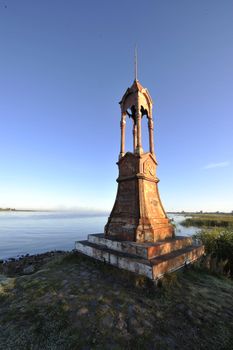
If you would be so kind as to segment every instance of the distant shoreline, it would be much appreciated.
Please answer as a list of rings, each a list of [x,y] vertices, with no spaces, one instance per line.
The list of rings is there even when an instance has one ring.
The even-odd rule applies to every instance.
[[[198,212],[180,211],[167,211],[167,214],[171,214],[186,215],[226,215],[233,215],[233,212],[219,212],[221,211],[213,212]],[[6,208],[0,208],[0,212],[55,212],[59,210],[47,209],[24,209]]]
[[[219,212],[221,211],[213,212],[203,212],[201,211],[197,212],[193,212],[177,211],[167,211],[167,214],[171,214],[186,215],[233,215],[233,212]]]
[[[17,209],[5,208],[7,209],[0,208],[0,212],[51,212],[54,210],[42,210],[36,209],[38,210],[28,209]]]

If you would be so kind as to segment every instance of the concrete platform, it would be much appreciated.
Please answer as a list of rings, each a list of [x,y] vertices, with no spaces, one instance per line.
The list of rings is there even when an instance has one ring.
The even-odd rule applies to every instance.
[[[154,243],[138,243],[104,238],[104,234],[93,234],[88,236],[88,240],[84,241],[76,241],[75,246],[77,251],[101,261],[105,262],[123,269],[128,270],[147,277],[153,280],[161,278],[165,273],[174,271],[188,264],[193,262],[199,258],[204,254],[204,246],[200,244],[194,244],[191,237],[178,237]]]

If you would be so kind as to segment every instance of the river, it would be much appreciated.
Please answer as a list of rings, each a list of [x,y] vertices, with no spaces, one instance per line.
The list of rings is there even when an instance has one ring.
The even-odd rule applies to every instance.
[[[40,253],[52,250],[70,250],[74,249],[74,244],[76,240],[81,240],[86,239],[88,233],[102,233],[107,220],[107,216],[81,216],[76,212],[0,212],[0,259],[6,259],[12,257],[16,257],[27,254],[33,254]],[[193,227],[186,228],[180,225],[180,221],[184,220],[184,216],[176,214],[169,214],[168,216],[173,219],[176,225],[176,235],[185,236],[190,236],[199,230]]]

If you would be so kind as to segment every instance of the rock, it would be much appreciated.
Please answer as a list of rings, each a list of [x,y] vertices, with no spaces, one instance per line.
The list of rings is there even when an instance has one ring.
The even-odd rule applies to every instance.
[[[62,281],[61,284],[62,286],[66,286],[64,285],[68,284],[69,281],[66,279]]]
[[[101,294],[101,296],[100,294],[97,300],[99,301],[102,301],[104,298],[105,297]]]
[[[88,272],[86,271],[81,271],[80,276],[85,277],[89,276],[88,275]]]
[[[113,326],[114,320],[112,316],[111,315],[107,315],[102,319],[102,323],[104,327],[107,327],[112,328]]]
[[[7,259],[11,262],[15,262],[17,260],[15,258],[14,258]]]
[[[9,278],[4,275],[1,275],[0,273],[0,284],[8,283],[6,282],[11,279],[9,279]]]
[[[90,311],[85,307],[83,307],[79,309],[78,314],[80,316],[85,315]]]
[[[114,295],[118,296],[120,293],[120,291],[118,290],[114,290],[113,293]],[[119,286],[115,287],[118,288],[118,287]]]
[[[98,303],[97,302],[96,300],[91,300],[89,303],[90,306],[94,308],[96,307]]]
[[[107,305],[102,305],[101,304],[100,309],[103,314],[109,311],[110,309],[111,308]]]
[[[43,297],[43,303],[45,304],[49,304],[51,302],[52,298],[52,296],[48,293],[46,293]]]
[[[25,274],[30,274],[34,272],[35,270],[34,266],[33,265],[29,265],[29,266],[24,267],[23,272]]]
[[[156,317],[160,319],[163,319],[163,313],[161,311],[157,311],[156,313]]]
[[[125,323],[124,317],[122,313],[119,313],[118,320],[116,325],[116,329],[117,328],[122,331],[125,330],[126,330],[127,326],[126,321]]]
[[[134,329],[135,331],[138,327],[139,328],[140,325],[138,321],[135,317],[131,317],[129,320],[129,326],[132,330]]]
[[[77,295],[71,294],[69,294],[69,298],[72,299],[73,299],[77,298]]]
[[[3,264],[4,262],[4,260],[0,259],[0,264]]]
[[[188,310],[187,313],[190,318],[192,318],[193,314],[191,310]]]
[[[143,335],[144,333],[144,328],[140,327],[138,328],[135,329],[135,330],[138,335]]]
[[[184,304],[180,303],[181,304],[177,304],[176,307],[179,311],[184,311],[186,307]]]
[[[133,316],[134,312],[134,309],[132,305],[129,305],[128,308],[128,314],[130,317]]]

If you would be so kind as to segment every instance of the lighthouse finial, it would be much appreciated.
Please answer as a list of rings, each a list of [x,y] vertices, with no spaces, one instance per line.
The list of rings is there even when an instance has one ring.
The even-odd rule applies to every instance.
[[[135,80],[138,80],[138,58],[137,49],[137,45],[135,45],[135,63],[134,61],[135,65],[134,63],[135,73],[134,71],[135,75]]]

